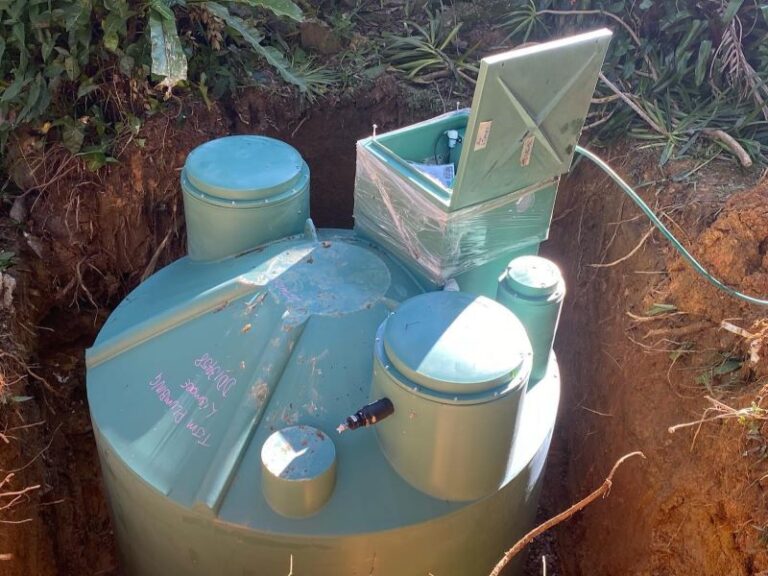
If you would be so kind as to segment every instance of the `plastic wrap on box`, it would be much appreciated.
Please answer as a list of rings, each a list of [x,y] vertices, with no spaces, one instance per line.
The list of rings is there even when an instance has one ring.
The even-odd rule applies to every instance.
[[[355,189],[354,216],[356,230],[380,244],[406,263],[413,265],[420,270],[431,280],[441,285],[450,279],[502,256],[538,244],[547,238],[558,182],[558,178],[472,206],[451,212],[428,194],[419,183],[385,162],[363,142],[358,142]]]

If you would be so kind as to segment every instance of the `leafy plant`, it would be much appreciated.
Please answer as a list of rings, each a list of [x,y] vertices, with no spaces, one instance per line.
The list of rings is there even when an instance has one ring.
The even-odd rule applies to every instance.
[[[72,109],[94,97],[104,73],[96,68],[98,62],[109,58],[111,54],[130,59],[135,47],[123,44],[123,49],[118,48],[121,38],[126,36],[125,19],[130,18],[131,12],[127,2],[116,0],[101,2],[95,11],[102,16],[100,25],[95,27],[91,16],[93,9],[90,2],[51,2],[39,0],[0,0],[0,9],[0,137],[4,143],[10,130],[43,116],[57,97],[63,94],[66,107]]]
[[[339,80],[338,74],[333,70],[321,65],[317,65],[315,59],[306,57],[301,50],[296,50],[293,55],[291,62],[291,67],[301,79],[302,83],[302,91],[311,102],[324,95],[334,86],[338,84]]]
[[[9,268],[14,264],[15,253],[11,251],[2,250],[4,251],[0,251],[0,272],[1,272]]]
[[[449,30],[438,16],[430,14],[427,26],[423,27],[413,22],[405,22],[406,36],[388,35],[388,43],[384,53],[384,59],[414,82],[421,83],[429,83],[438,78],[451,76],[474,84],[478,71],[477,67],[470,59],[474,48],[463,52],[458,48],[456,40],[463,23],[458,23]]]
[[[301,9],[290,0],[235,0],[224,2],[189,0],[0,0],[0,152],[5,148],[10,132],[27,124],[49,140],[59,140],[70,152],[82,156],[93,170],[114,160],[111,151],[120,138],[135,136],[143,116],[159,106],[149,84],[157,81],[168,98],[173,87],[184,81],[216,97],[251,77],[258,58],[273,68],[285,80],[312,97],[322,91],[322,74],[318,79],[316,66],[309,80],[293,67],[283,51],[267,42],[265,32],[266,13],[298,23],[303,18]]]
[[[737,379],[737,373],[743,365],[743,359],[726,354],[724,354],[720,360],[715,365],[708,367],[705,371],[698,375],[695,379],[697,383],[706,387],[711,393],[714,381],[719,378],[723,380],[721,384],[726,385],[734,383]]]
[[[235,32],[241,41],[275,68],[282,78],[287,82],[297,85],[302,92],[307,92],[308,88],[305,79],[290,67],[290,63],[279,49],[263,44],[264,34],[248,21],[234,14],[222,4],[214,2],[187,2],[190,6],[198,4],[224,23],[231,30]],[[240,0],[241,3],[251,6],[258,6],[269,9],[277,15],[287,16],[296,21],[302,21],[301,10],[289,0]],[[186,60],[182,61],[183,53],[173,59],[177,64],[177,73],[181,73],[182,68],[186,66]],[[170,86],[182,78],[166,76],[166,80]],[[174,50],[175,40],[170,43],[169,50]],[[158,42],[162,42],[165,38],[159,38]]]

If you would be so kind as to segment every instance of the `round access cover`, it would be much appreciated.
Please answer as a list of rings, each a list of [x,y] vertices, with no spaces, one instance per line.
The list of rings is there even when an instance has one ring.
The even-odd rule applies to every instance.
[[[524,328],[516,316],[505,307],[489,298],[458,292],[441,291],[419,295],[404,302],[387,320],[383,336],[386,355],[399,372],[414,383],[439,393],[460,394],[476,394],[497,388],[514,380],[525,366],[530,367],[530,363],[524,361],[533,354]]]
[[[261,453],[263,489],[266,500],[275,511],[285,516],[294,517],[305,517],[317,512],[329,499],[334,489],[336,473],[336,453],[333,441],[321,431],[313,427],[300,425],[283,428],[271,434],[263,444]]]
[[[533,255],[517,257],[509,263],[504,275],[504,282],[510,291],[525,296],[537,298],[547,297],[561,290],[564,285],[563,277],[557,265],[548,259]]]
[[[286,191],[293,190],[299,181],[308,177],[308,169],[297,149],[283,142],[269,137],[249,135],[239,135],[215,139],[195,148],[188,156],[184,168],[184,175],[193,189],[198,195],[236,201],[251,201],[274,197]]]

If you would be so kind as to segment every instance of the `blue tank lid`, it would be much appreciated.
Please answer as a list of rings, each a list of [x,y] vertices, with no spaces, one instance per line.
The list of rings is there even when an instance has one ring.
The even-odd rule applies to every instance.
[[[443,291],[418,295],[406,301],[387,319],[383,334],[383,342],[387,357],[399,372],[414,383],[435,392],[445,394],[476,394],[499,388],[512,382],[516,385],[521,384],[527,379],[532,354],[531,347],[524,328],[515,315],[502,305],[488,298],[464,293]]]
[[[269,137],[252,135],[235,135],[212,140],[197,147],[188,155],[182,174],[182,180],[186,190],[204,198],[209,197],[234,201],[250,201],[271,198],[302,187],[309,178],[308,167],[297,150],[284,142]]]

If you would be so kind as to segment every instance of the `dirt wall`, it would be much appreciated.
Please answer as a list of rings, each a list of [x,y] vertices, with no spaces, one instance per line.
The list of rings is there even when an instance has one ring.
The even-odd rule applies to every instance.
[[[766,524],[765,463],[753,450],[765,448],[760,429],[750,438],[750,423],[731,418],[669,432],[671,426],[699,419],[713,403],[705,399],[706,394],[731,407],[747,407],[761,395],[762,381],[746,368],[717,374],[726,357],[743,358],[743,342],[717,325],[724,316],[747,326],[764,312],[741,304],[711,288],[684,265],[657,232],[645,239],[650,224],[610,181],[592,166],[581,166],[562,188],[548,252],[563,266],[569,289],[557,343],[565,388],[561,416],[548,475],[545,505],[552,512],[576,501],[601,484],[614,462],[626,453],[641,449],[647,458],[630,460],[618,471],[611,494],[556,530],[559,555],[567,574],[612,575],[755,575],[768,569],[764,532]],[[735,286],[750,291],[764,274],[762,216],[766,199],[764,186],[741,192],[739,186],[749,187],[756,177],[723,165],[697,176],[697,182],[675,182],[670,176],[686,167],[678,165],[660,171],[653,156],[624,149],[609,150],[612,160],[629,182],[658,182],[641,190],[643,195],[713,271]],[[656,304],[666,305],[666,313],[656,315]]]

